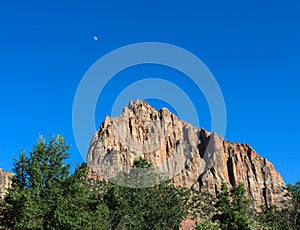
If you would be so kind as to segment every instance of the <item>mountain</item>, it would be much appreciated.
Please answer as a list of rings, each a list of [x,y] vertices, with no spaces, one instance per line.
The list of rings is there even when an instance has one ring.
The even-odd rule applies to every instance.
[[[11,182],[9,178],[14,175],[12,174],[14,173],[8,172],[4,172],[0,167],[0,198],[1,200],[4,196],[7,188],[9,188],[11,184]]]
[[[246,185],[248,197],[254,201],[255,208],[259,209],[261,205],[275,204],[279,206],[284,197],[284,189],[285,185],[280,175],[268,160],[258,155],[249,145],[229,142],[216,134],[193,126],[186,122],[180,120],[165,108],[158,111],[145,102],[137,101],[129,103],[128,107],[124,109],[120,117],[106,117],[100,128],[94,135],[91,141],[87,157],[87,163],[90,169],[90,176],[99,180],[109,180],[115,177],[122,171],[130,171],[134,161],[140,157],[144,157],[155,166],[154,170],[172,179],[175,185],[205,192],[215,195],[220,192],[222,180],[231,186],[236,186],[240,181]]]

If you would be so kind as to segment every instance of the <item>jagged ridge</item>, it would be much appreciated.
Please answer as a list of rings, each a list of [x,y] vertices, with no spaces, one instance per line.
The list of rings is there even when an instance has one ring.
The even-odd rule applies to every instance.
[[[284,183],[280,175],[268,160],[258,155],[249,145],[229,142],[215,134],[202,129],[197,128],[186,122],[180,121],[178,117],[164,108],[158,111],[145,102],[137,101],[129,103],[128,108],[124,108],[120,117],[111,118],[106,117],[100,128],[95,134],[91,142],[87,158],[91,176],[98,180],[108,179],[114,176],[120,171],[130,169],[135,159],[141,156],[146,158],[162,173],[172,178],[176,186],[180,186],[211,193],[215,195],[220,191],[222,180],[235,187],[240,181],[246,185],[248,196],[254,200],[254,205],[258,210],[261,205],[274,204],[279,205],[284,198]]]

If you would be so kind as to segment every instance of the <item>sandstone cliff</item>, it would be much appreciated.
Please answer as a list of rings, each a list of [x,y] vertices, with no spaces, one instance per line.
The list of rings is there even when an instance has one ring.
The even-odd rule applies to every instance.
[[[246,185],[248,196],[254,200],[254,204],[257,209],[262,205],[274,203],[278,204],[282,201],[284,192],[283,188],[285,185],[280,175],[268,160],[258,155],[249,145],[229,142],[218,136],[203,129],[199,129],[186,122],[179,120],[178,117],[164,108],[158,111],[145,102],[141,101],[129,102],[128,108],[124,108],[120,117],[111,118],[106,117],[100,128],[95,134],[91,142],[87,158],[91,176],[97,179],[109,180],[121,171],[128,171],[132,165],[134,160],[141,156],[146,158],[155,166],[155,170],[172,179],[176,186],[181,186],[214,194],[218,194],[223,180],[233,187],[241,181]]]
[[[8,188],[10,187],[11,183],[10,177],[13,176],[13,173],[9,172],[4,172],[0,167],[0,199],[3,199],[7,189]]]

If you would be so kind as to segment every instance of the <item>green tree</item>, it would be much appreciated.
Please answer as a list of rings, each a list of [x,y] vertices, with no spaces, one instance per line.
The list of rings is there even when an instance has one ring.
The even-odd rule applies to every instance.
[[[1,225],[9,229],[91,229],[95,219],[103,220],[102,226],[105,226],[105,221],[108,217],[109,213],[108,208],[104,206],[96,200],[92,199],[93,195],[87,184],[86,176],[88,167],[84,164],[76,168],[75,173],[70,176],[69,171],[70,165],[65,163],[68,156],[68,152],[69,146],[66,145],[63,137],[59,135],[50,138],[48,142],[41,136],[28,156],[23,152],[20,155],[19,159],[15,160],[14,167],[14,175],[12,179],[12,185],[8,192],[3,204],[1,214],[4,218],[1,219]],[[94,215],[98,215],[96,219]]]
[[[262,207],[262,212],[259,213],[259,221],[261,225],[265,229],[270,229],[274,230],[281,229],[287,229],[296,230],[300,229],[300,181],[293,185],[289,184],[286,189],[287,191],[285,198],[282,204],[278,207],[274,205],[271,205],[267,207]]]
[[[265,229],[291,229],[293,230],[300,229],[300,181],[293,185],[289,184],[286,189],[287,193],[286,192],[285,198],[282,202],[279,207],[274,205],[270,205],[266,207],[262,207],[262,212],[258,213],[259,217],[260,225]]]
[[[141,157],[139,157],[139,159],[134,161],[133,164],[133,168],[143,169],[152,168],[152,164],[148,162],[149,161],[145,158]]]
[[[134,188],[125,187],[115,184],[110,184],[107,194],[105,199],[110,210],[111,216],[111,225],[112,229],[178,229],[181,222],[187,214],[184,204],[185,191],[178,188],[175,188],[173,184],[169,182],[164,182],[164,183],[150,187],[145,188],[145,187]],[[133,164],[135,168],[147,168],[152,167],[145,159],[141,158]],[[148,172],[145,176],[145,180],[156,177],[155,173],[152,174]],[[138,172],[133,170],[127,177],[135,180],[136,172]],[[140,181],[142,178],[138,178]]]
[[[290,229],[300,229],[300,181],[299,181],[294,184],[295,185],[288,184],[287,189],[288,193],[287,195],[288,203],[288,207],[286,211],[288,213],[288,217],[290,224]]]
[[[251,229],[252,222],[251,224],[252,217],[250,215],[250,211],[251,213],[250,205],[253,203],[246,197],[246,193],[245,184],[241,183],[236,187],[232,187],[231,191],[230,192],[232,200],[232,208],[233,212],[235,229]]]
[[[223,229],[229,229],[230,226],[233,219],[233,214],[231,208],[231,203],[230,198],[229,189],[226,183],[224,181],[222,184],[220,193],[218,194],[217,201],[215,205],[217,212],[217,214],[212,217],[213,221],[219,221],[222,228]]]
[[[222,184],[221,191],[217,198],[217,201],[215,205],[217,212],[213,217],[213,221],[218,221],[220,225],[221,229],[236,230],[246,230],[251,229],[252,221],[251,223],[250,209],[251,201],[246,197],[245,192],[246,194],[245,186],[241,183],[236,187],[232,187],[229,191],[227,184],[223,182]]]
[[[277,230],[286,229],[282,227],[286,224],[283,223],[286,222],[285,215],[285,213],[278,209],[276,206],[272,205],[271,205],[267,207],[264,205],[261,212],[257,213],[258,215],[259,222],[262,228],[266,230]]]

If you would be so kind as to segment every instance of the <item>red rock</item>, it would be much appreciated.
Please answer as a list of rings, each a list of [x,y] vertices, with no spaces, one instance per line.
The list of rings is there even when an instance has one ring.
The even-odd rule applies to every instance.
[[[87,162],[94,178],[107,180],[115,176],[121,171],[129,171],[135,159],[141,156],[146,158],[154,165],[156,170],[172,179],[176,186],[182,186],[216,195],[220,191],[222,180],[231,186],[236,186],[240,181],[246,185],[248,197],[254,201],[254,205],[258,210],[261,205],[274,204],[280,205],[283,198],[285,184],[280,175],[269,161],[257,154],[249,145],[229,142],[216,134],[197,128],[186,122],[180,121],[178,117],[164,108],[158,111],[142,100],[129,103],[128,108],[124,108],[120,117],[111,118],[106,117],[100,128],[95,134],[91,142],[87,158]]]

